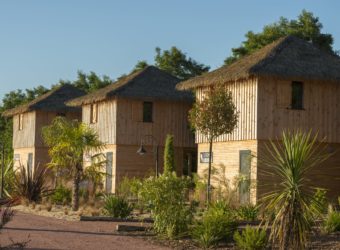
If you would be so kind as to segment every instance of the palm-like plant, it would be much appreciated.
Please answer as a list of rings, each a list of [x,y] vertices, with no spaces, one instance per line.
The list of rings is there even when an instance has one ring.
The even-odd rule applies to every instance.
[[[52,124],[43,128],[43,137],[46,144],[50,147],[49,154],[51,157],[51,161],[50,166],[56,168],[67,168],[73,180],[72,195],[72,208],[75,212],[79,207],[79,186],[83,169],[83,155],[88,152],[95,151],[101,151],[103,144],[99,139],[97,133],[86,125],[76,120],[70,121],[63,117],[56,117],[52,123]]]
[[[106,173],[104,168],[107,162],[104,155],[103,156],[102,152],[91,157],[91,165],[85,168],[84,175],[84,179],[89,180],[91,183],[91,187],[92,187],[89,191],[92,198],[94,198],[97,190],[101,183],[103,183],[104,178],[110,174]]]
[[[325,153],[321,143],[317,143],[317,135],[311,137],[311,132],[307,133],[297,132],[293,133],[289,132],[283,132],[282,139],[282,143],[276,143],[272,142],[267,146],[268,156],[263,160],[265,165],[270,168],[274,177],[278,179],[278,189],[270,192],[263,198],[263,202],[265,209],[275,215],[273,219],[267,218],[266,224],[272,223],[270,239],[274,241],[278,240],[281,249],[305,249],[308,238],[308,233],[311,229],[313,218],[320,215],[322,209],[322,205],[314,196],[315,189],[308,183],[307,172],[328,158],[329,154]]]

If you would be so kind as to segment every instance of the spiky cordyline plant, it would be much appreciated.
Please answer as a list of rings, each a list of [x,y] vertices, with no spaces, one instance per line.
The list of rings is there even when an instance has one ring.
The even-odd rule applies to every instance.
[[[48,189],[46,185],[47,169],[39,166],[34,170],[33,174],[29,171],[24,166],[20,166],[16,173],[14,184],[14,197],[27,199],[28,201],[39,202],[41,198],[50,194],[51,190]]]
[[[265,210],[274,215],[273,219],[268,218],[263,221],[267,224],[272,223],[270,238],[274,243],[277,239],[281,249],[304,249],[308,241],[308,233],[310,232],[314,218],[320,214],[322,210],[322,205],[313,195],[315,188],[308,183],[307,174],[313,167],[317,166],[328,158],[329,154],[325,153],[325,149],[322,144],[317,142],[317,135],[313,136],[309,133],[298,132],[283,132],[282,141],[278,143],[272,141],[267,146],[268,156],[262,162],[267,166],[278,181],[278,188],[265,195],[262,200]]]

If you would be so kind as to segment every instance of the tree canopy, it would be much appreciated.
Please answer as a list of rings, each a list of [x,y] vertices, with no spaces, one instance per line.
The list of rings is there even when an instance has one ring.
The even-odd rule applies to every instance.
[[[155,50],[156,54],[154,58],[154,65],[159,68],[177,77],[182,80],[185,80],[195,76],[197,76],[209,71],[210,67],[206,65],[199,63],[195,60],[189,57],[179,49],[174,46],[167,50],[162,50],[157,46]],[[150,65],[144,60],[136,62],[137,63],[131,72],[132,73],[145,68]]]
[[[312,12],[310,12],[303,10],[296,20],[288,20],[287,18],[281,17],[278,22],[264,26],[263,30],[258,33],[252,32],[254,31],[249,31],[245,34],[246,40],[242,42],[242,45],[236,48],[232,48],[232,55],[226,58],[224,62],[227,66],[232,63],[238,59],[251,53],[265,46],[282,37],[289,35],[294,35],[300,38],[311,42],[318,47],[328,52],[333,53],[337,53],[332,49],[333,42],[333,38],[331,34],[322,33],[321,30],[323,26],[318,17],[315,17]]]
[[[210,184],[211,174],[212,152],[212,148],[213,140],[219,136],[225,134],[229,134],[233,131],[237,124],[238,120],[238,113],[232,99],[232,93],[223,86],[219,85],[214,88],[209,89],[205,94],[202,100],[198,100],[193,106],[189,113],[189,121],[192,127],[204,135],[209,143],[209,160],[208,169],[207,192],[207,202],[209,203],[211,199],[211,188]]]
[[[187,57],[185,53],[184,53],[176,47],[172,47],[168,50],[162,50],[158,47],[154,50],[156,51],[155,60],[155,66],[179,78],[180,79],[185,80],[195,76],[200,75],[204,73],[209,71],[210,67],[203,64],[199,63],[190,57]]]

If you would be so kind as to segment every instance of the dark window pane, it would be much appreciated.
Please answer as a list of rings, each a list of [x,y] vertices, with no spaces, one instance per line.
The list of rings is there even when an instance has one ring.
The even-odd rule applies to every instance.
[[[301,82],[292,82],[292,109],[303,109],[303,83]]]
[[[151,102],[144,102],[143,105],[143,122],[152,122],[153,112],[153,103]]]

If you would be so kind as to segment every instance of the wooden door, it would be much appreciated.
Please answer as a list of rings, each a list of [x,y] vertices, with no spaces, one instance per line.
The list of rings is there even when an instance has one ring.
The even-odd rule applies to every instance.
[[[107,152],[106,155],[106,175],[106,180],[105,187],[106,193],[111,193],[112,191],[112,173],[113,165],[112,167],[113,161],[113,153],[111,152]]]
[[[249,150],[240,150],[240,172],[241,178],[239,185],[239,198],[240,204],[248,204],[250,201],[250,178],[251,158],[251,151]]]

